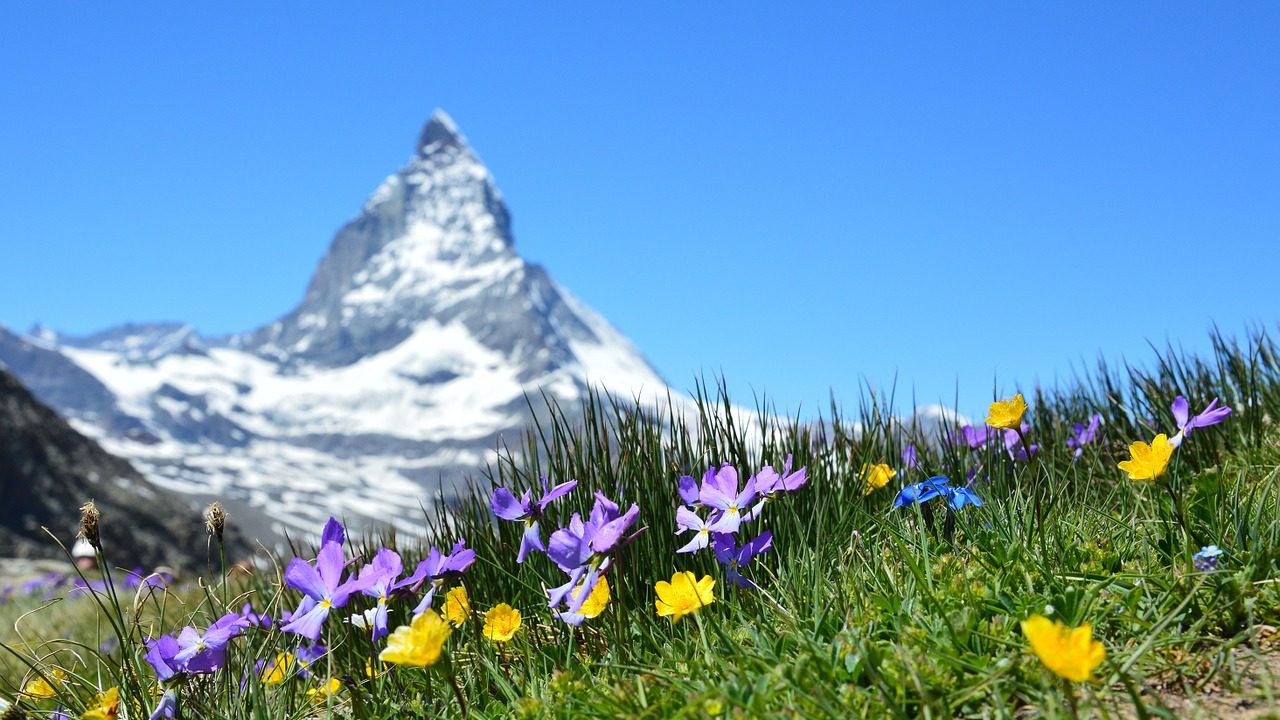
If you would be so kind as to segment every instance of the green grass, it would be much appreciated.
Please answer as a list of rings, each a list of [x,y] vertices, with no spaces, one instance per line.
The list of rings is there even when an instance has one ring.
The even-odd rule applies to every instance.
[[[232,642],[228,668],[180,686],[181,717],[261,718],[461,716],[460,695],[470,717],[574,718],[579,717],[1058,717],[1184,717],[1195,712],[1177,703],[1209,689],[1252,703],[1271,703],[1274,684],[1266,671],[1280,612],[1280,357],[1271,338],[1260,331],[1238,342],[1214,335],[1214,353],[1202,359],[1166,349],[1152,368],[1106,366],[1069,388],[1028,390],[1030,438],[1042,447],[1032,463],[1012,461],[1002,450],[949,449],[892,418],[893,393],[870,394],[854,415],[833,406],[819,422],[790,421],[761,399],[755,413],[735,413],[723,387],[699,387],[696,412],[683,417],[594,396],[571,413],[537,400],[539,419],[521,446],[475,480],[472,495],[435,503],[423,516],[425,537],[444,550],[463,537],[479,556],[464,581],[475,610],[507,602],[524,612],[524,624],[513,642],[499,647],[482,637],[475,618],[449,638],[446,659],[432,668],[364,668],[382,647],[338,619],[369,606],[363,596],[329,620],[328,654],[309,668],[319,677],[342,677],[344,690],[323,704],[305,696],[320,681],[301,677],[271,687],[260,683],[253,663],[297,644],[280,632],[254,631]],[[10,628],[21,615],[22,637],[1,629],[0,694],[12,698],[33,669],[56,663],[77,675],[60,686],[63,697],[21,704],[38,717],[60,702],[77,714],[97,689],[119,684],[135,718],[151,712],[153,674],[141,657],[143,636],[207,622],[248,599],[272,613],[297,605],[297,593],[283,588],[277,571],[139,599],[68,600],[47,609],[25,599],[0,607],[0,620]],[[493,520],[487,504],[492,488],[528,488],[540,477],[580,480],[579,489],[552,507],[545,531],[588,509],[597,488],[624,505],[639,502],[644,533],[622,551],[609,577],[614,599],[605,613],[574,631],[547,613],[543,588],[563,581],[545,555],[514,563],[521,527]],[[775,546],[747,571],[762,588],[748,593],[727,585],[710,554],[675,555],[676,478],[728,461],[748,475],[767,463],[779,466],[790,453],[810,478],[803,490],[770,505],[756,528],[772,531]],[[1018,622],[1049,607],[1068,625],[1089,623],[1108,651],[1095,681],[1068,687],[1030,654]],[[1169,473],[1154,484],[1129,481],[1116,467],[1130,442],[1174,430],[1168,406],[1177,393],[1188,396],[1195,412],[1216,395],[1236,412],[1222,425],[1197,430],[1175,454]],[[954,513],[890,508],[898,488],[937,473],[962,480],[973,470],[984,506]],[[656,616],[654,585],[680,569],[717,577],[716,602],[678,623]],[[1071,427],[1096,411],[1105,417],[1101,438],[1075,463],[1065,442]],[[352,544],[367,559],[381,544],[399,549],[409,567],[425,554],[421,542],[368,536]],[[901,470],[888,487],[863,497],[860,467],[883,461]],[[1191,554],[1210,543],[1227,551],[1218,573],[1193,572]],[[922,467],[906,472],[898,459],[908,441],[919,449]],[[392,626],[407,623],[413,602],[392,605]],[[105,633],[125,638],[110,656],[96,650]]]

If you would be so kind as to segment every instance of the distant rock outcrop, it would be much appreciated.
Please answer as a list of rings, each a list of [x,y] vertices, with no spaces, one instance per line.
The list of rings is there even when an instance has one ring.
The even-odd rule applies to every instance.
[[[42,404],[10,373],[0,369],[0,499],[0,557],[62,558],[62,551],[41,528],[46,527],[70,548],[78,527],[80,505],[92,498],[102,514],[101,533],[104,554],[113,565],[122,567],[166,565],[177,568],[200,568],[208,565],[208,539],[197,504],[148,483],[128,462],[106,452],[94,441],[77,432],[48,407]],[[248,544],[235,538],[234,528],[229,534],[229,560],[245,557]]]

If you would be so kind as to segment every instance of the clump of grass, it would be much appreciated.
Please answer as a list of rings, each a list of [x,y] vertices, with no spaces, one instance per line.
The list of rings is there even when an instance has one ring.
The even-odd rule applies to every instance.
[[[451,631],[438,661],[426,667],[387,665],[377,659],[387,643],[344,620],[374,608],[377,600],[359,594],[326,621],[320,655],[302,662],[298,637],[254,625],[228,644],[225,668],[164,683],[178,693],[181,717],[266,718],[450,716],[503,717],[982,717],[1161,714],[1169,693],[1193,697],[1210,683],[1230,691],[1270,694],[1253,663],[1269,656],[1280,617],[1280,430],[1280,354],[1261,330],[1239,342],[1214,334],[1212,356],[1202,359],[1166,349],[1151,368],[1100,364],[1092,376],[1066,388],[1032,388],[1023,447],[1039,446],[1028,462],[996,440],[974,449],[946,438],[949,427],[929,428],[895,419],[893,392],[871,394],[852,416],[836,405],[814,420],[785,417],[763,399],[750,414],[733,405],[723,384],[698,386],[692,405],[650,406],[594,393],[573,409],[542,399],[529,433],[455,500],[441,497],[424,514],[422,539],[369,534],[346,544],[355,570],[384,548],[397,550],[410,568],[433,546],[445,551],[464,538],[477,557],[460,579],[474,613]],[[123,595],[112,586],[47,606],[25,597],[0,608],[21,633],[3,637],[0,693],[36,717],[63,706],[74,716],[93,706],[97,692],[117,686],[130,717],[145,717],[159,700],[145,641],[187,624],[201,628],[250,601],[255,612],[276,616],[299,605],[279,560],[252,575]],[[625,505],[639,503],[644,531],[618,552],[608,575],[612,598],[604,613],[573,629],[547,611],[546,590],[565,576],[541,553],[515,563],[522,523],[496,522],[488,504],[494,488],[539,488],[541,479],[579,481],[576,491],[546,508],[546,532],[589,510],[595,490]],[[808,473],[805,488],[768,508],[752,529],[772,532],[774,549],[751,563],[758,591],[734,588],[709,553],[676,554],[676,480],[728,462],[746,476],[788,458]],[[1168,406],[1179,393],[1200,407],[1216,396],[1236,410],[1227,423],[1198,430],[1178,449],[1166,475],[1153,483],[1131,482],[1116,467],[1130,442],[1173,430]],[[1092,681],[1066,684],[1029,651],[1018,624],[1034,614],[1090,628],[1107,652]],[[684,570],[716,579],[714,603],[675,623],[654,613],[655,583]],[[983,507],[892,508],[898,489],[943,474],[985,500]],[[521,625],[508,643],[486,639],[479,615],[503,603],[521,611]],[[1072,426],[1101,414],[1101,433],[1076,459],[1067,442]],[[22,697],[24,684],[55,666],[67,672],[49,699]],[[1211,543],[1226,550],[1216,572],[1197,572],[1191,557]],[[887,487],[867,494],[864,468],[887,463],[897,472]],[[413,599],[390,598],[390,627],[410,624]],[[908,445],[917,453],[914,469],[901,461]],[[110,653],[99,648],[107,634],[118,639]],[[314,549],[296,548],[298,558],[315,558]]]

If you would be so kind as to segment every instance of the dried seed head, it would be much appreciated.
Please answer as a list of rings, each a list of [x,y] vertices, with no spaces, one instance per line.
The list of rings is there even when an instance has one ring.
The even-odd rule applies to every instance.
[[[100,513],[94,501],[90,500],[81,506],[81,518],[78,536],[85,539],[96,549],[101,549],[99,531]]]
[[[204,514],[206,529],[208,533],[215,536],[220,543],[222,540],[226,519],[226,514],[224,509],[220,502],[215,501],[209,505]]]

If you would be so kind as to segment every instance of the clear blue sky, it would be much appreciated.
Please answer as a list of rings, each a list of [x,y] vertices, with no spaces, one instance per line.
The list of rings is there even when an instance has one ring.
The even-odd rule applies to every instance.
[[[248,329],[281,315],[296,303],[332,235],[382,179],[409,158],[419,127],[437,105],[449,111],[494,172],[513,212],[517,248],[628,333],[672,383],[685,388],[699,371],[724,372],[745,402],[753,388],[769,390],[786,408],[824,406],[829,390],[850,404],[864,382],[949,402],[959,382],[962,411],[982,409],[996,379],[1003,389],[1055,381],[1098,354],[1146,362],[1148,340],[1202,348],[1211,322],[1231,331],[1280,319],[1280,3],[970,4],[834,3],[797,9],[783,3],[378,4],[272,3],[233,11],[203,3],[19,3],[8,6],[0,30],[0,244],[0,322],[22,330],[35,321],[79,333],[125,321],[184,320],[211,334]]]

